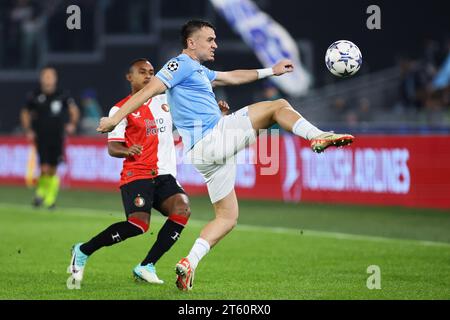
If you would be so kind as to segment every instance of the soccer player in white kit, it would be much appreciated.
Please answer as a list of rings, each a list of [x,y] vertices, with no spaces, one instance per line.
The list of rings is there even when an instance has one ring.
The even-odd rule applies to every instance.
[[[199,262],[215,244],[234,228],[237,223],[239,211],[237,199],[234,189],[236,170],[236,164],[233,160],[235,154],[255,141],[259,130],[268,128],[277,122],[284,129],[311,141],[312,150],[319,153],[331,146],[344,146],[353,142],[354,136],[321,131],[303,117],[284,99],[256,103],[243,108],[233,114],[223,117],[218,109],[212,86],[240,85],[271,76],[280,76],[293,70],[294,66],[290,60],[282,60],[271,68],[248,70],[237,70],[226,72],[212,71],[201,64],[213,60],[217,47],[215,29],[208,21],[192,20],[183,25],[181,32],[184,49],[180,55],[169,60],[151,81],[141,91],[137,93],[112,117],[102,118],[97,131],[102,132],[109,132],[128,114],[134,111],[146,100],[167,90],[167,95],[174,123],[180,134],[196,169],[203,175],[207,185],[209,195],[215,211],[215,219],[206,224],[188,255],[176,264],[177,285],[180,290],[191,290],[193,286],[194,272]]]

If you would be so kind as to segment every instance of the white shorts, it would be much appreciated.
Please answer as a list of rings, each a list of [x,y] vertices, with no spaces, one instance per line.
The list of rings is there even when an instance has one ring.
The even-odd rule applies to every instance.
[[[193,147],[187,154],[188,159],[191,159],[192,163],[204,178],[207,185],[209,195],[212,203],[215,203],[227,196],[234,188],[236,173],[236,162],[235,155],[244,148],[252,144],[256,141],[256,134],[254,129],[248,116],[248,107],[244,107],[236,112],[227,116],[221,118],[214,128],[200,140]]]

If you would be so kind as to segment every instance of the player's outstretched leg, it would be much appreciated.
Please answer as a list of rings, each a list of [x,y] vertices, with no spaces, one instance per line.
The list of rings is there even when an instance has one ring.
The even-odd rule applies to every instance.
[[[110,226],[87,242],[85,243],[80,243],[75,245],[72,250],[72,256],[71,263],[69,267],[69,270],[75,280],[81,281],[83,277],[84,269],[88,257],[101,248],[106,246],[110,246],[125,240],[129,238],[143,234],[148,230],[148,220],[144,221],[130,215],[127,221],[119,222]]]
[[[180,188],[176,183],[176,179],[163,177],[159,179],[168,179],[157,192],[164,194],[167,189],[180,191],[180,193],[176,193],[163,200],[162,203],[154,203],[155,207],[168,218],[158,233],[157,239],[142,262],[134,269],[133,273],[136,279],[158,284],[163,283],[164,282],[157,277],[155,266],[161,257],[177,242],[187,223],[190,216],[190,210],[189,199],[186,194],[182,193]],[[171,190],[169,194],[173,192]]]
[[[213,204],[215,212],[215,219],[209,222],[202,230],[199,237],[195,242],[188,256],[182,259],[176,264],[175,271],[177,275],[176,285],[181,291],[192,291],[195,271],[200,261],[210,250],[216,244],[236,226],[239,213],[238,204],[234,188],[226,197],[218,201]]]
[[[248,107],[248,112],[252,125],[255,130],[265,129],[277,123],[284,129],[308,140],[311,142],[311,147],[314,152],[321,153],[331,146],[340,147],[351,144],[354,140],[353,136],[349,134],[336,134],[332,132],[325,132],[317,128],[304,118],[284,99],[279,99],[274,101],[267,101],[254,104]]]
[[[184,215],[174,214],[170,215],[161,229],[158,234],[157,239],[145,258],[134,270],[133,273],[136,279],[144,280],[150,283],[163,283],[158,278],[156,274],[155,265],[159,260],[178,240],[189,218],[190,214],[189,204],[186,204],[186,209],[183,209]],[[141,270],[145,267],[148,272],[137,272],[137,270]]]
[[[170,215],[161,229],[158,234],[157,239],[145,258],[134,270],[133,273],[136,279],[158,284],[162,283],[164,282],[157,277],[156,272],[155,265],[164,254],[166,252],[177,242],[190,216],[190,211],[188,203],[186,202],[182,209],[176,211],[182,211],[184,215],[176,214]]]

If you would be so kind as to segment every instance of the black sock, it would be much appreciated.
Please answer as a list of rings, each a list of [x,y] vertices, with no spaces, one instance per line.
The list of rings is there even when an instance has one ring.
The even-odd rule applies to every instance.
[[[85,255],[90,255],[99,249],[105,246],[110,246],[117,243],[138,235],[143,234],[142,230],[138,227],[126,221],[113,224],[103,231],[89,241],[81,245],[80,249]]]
[[[154,264],[160,259],[163,254],[169,250],[178,239],[181,233],[184,228],[184,226],[173,221],[168,219],[163,226],[159,232],[156,241],[150,250],[146,257],[141,264],[142,266],[146,265],[150,263]]]

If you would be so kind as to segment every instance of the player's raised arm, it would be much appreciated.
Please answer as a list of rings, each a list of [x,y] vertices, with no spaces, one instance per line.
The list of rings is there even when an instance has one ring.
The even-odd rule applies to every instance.
[[[149,99],[155,96],[164,92],[167,88],[165,84],[161,80],[156,77],[152,77],[149,83],[143,88],[135,94],[111,117],[105,117],[101,118],[100,123],[97,129],[98,132],[104,133],[112,131],[119,122],[129,114],[136,110]]]
[[[292,72],[294,67],[292,62],[288,59],[284,59],[276,64],[271,68],[262,69],[242,70],[237,70],[225,72],[217,72],[216,78],[213,82],[213,86],[241,85],[242,84],[248,83],[274,75],[277,76],[290,72]]]

